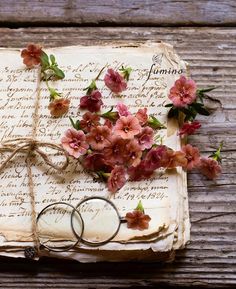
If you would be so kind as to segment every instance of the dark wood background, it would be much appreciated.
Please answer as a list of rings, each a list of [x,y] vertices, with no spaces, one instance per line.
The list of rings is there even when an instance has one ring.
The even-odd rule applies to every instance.
[[[71,0],[46,1],[0,0],[0,47],[23,47],[30,42],[42,43],[46,47],[69,45],[88,45],[127,41],[132,42],[157,41],[161,40],[173,44],[178,52],[190,64],[192,76],[200,87],[215,85],[219,87],[210,95],[221,100],[221,105],[214,101],[208,105],[219,108],[208,118],[201,117],[202,127],[197,135],[190,138],[190,142],[200,147],[202,153],[209,154],[216,149],[221,140],[225,142],[223,150],[223,173],[217,181],[209,181],[195,172],[188,174],[188,186],[191,221],[192,221],[191,242],[185,250],[177,252],[176,260],[170,264],[146,263],[115,263],[81,264],[77,262],[43,259],[38,262],[1,258],[0,263],[0,288],[135,288],[139,287],[172,288],[182,286],[222,288],[229,287],[236,288],[236,209],[236,133],[236,2],[232,0],[225,1],[151,0],[94,1],[88,0],[75,1]]]

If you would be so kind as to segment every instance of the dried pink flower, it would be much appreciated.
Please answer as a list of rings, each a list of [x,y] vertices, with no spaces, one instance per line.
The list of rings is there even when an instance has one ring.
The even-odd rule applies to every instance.
[[[191,135],[195,133],[195,131],[201,127],[201,125],[198,121],[194,121],[192,122],[185,122],[179,131],[179,135],[182,136]]]
[[[120,93],[125,90],[127,89],[127,83],[123,76],[119,73],[110,68],[107,72],[104,78],[105,85],[113,92],[116,93]]]
[[[221,167],[217,161],[211,158],[201,158],[198,167],[201,173],[210,179],[214,179],[218,177],[221,173],[222,169]]]
[[[95,152],[85,156],[83,160],[83,167],[88,170],[94,171],[98,171],[111,172],[112,168],[113,168],[110,164],[105,158],[104,154],[99,152]]]
[[[98,112],[103,104],[102,99],[101,101],[102,96],[100,92],[97,90],[93,90],[91,93],[82,97],[81,96],[80,103],[80,108],[82,109],[86,109],[90,111],[91,112]]]
[[[117,191],[123,187],[126,182],[125,172],[125,168],[121,166],[115,166],[113,170],[111,172],[107,182],[108,188],[109,191],[113,193],[117,192]]]
[[[62,116],[62,115],[67,113],[69,109],[70,101],[69,99],[62,98],[58,98],[52,101],[51,101],[48,107],[48,108],[50,111],[51,116],[58,117]]]
[[[196,92],[197,88],[196,87],[196,83],[191,79],[187,79],[185,76],[181,76],[177,81],[176,79],[174,86],[170,89],[169,98],[173,103],[174,106],[177,107],[185,107],[190,104],[194,102],[196,98]]]
[[[126,140],[116,136],[113,136],[111,140],[111,142],[104,150],[104,154],[108,160],[110,160],[111,163],[118,164],[122,164],[124,160],[124,156],[126,144]]]
[[[164,161],[162,166],[168,168],[170,169],[178,167],[178,166],[183,167],[185,168],[187,165],[187,159],[185,157],[185,153],[181,151],[173,151],[169,149],[168,149],[166,153],[167,153],[165,157],[167,161],[169,157],[168,165],[166,162],[165,166],[164,165]],[[164,159],[163,157],[163,159],[162,162]]]
[[[105,119],[104,126],[108,126],[107,127],[112,130],[113,126],[113,124],[109,119]]]
[[[89,134],[86,135],[86,139],[91,148],[95,150],[102,150],[106,147],[110,145],[111,137],[111,130],[106,126],[97,126],[93,128],[92,128]]]
[[[146,164],[147,162],[147,167],[151,170],[155,170],[162,167],[167,167],[170,161],[169,156],[167,153],[167,147],[163,145],[161,145],[151,149],[147,154],[145,158]]]
[[[193,145],[188,144],[184,146],[183,145],[182,150],[185,154],[185,158],[187,159],[187,163],[185,168],[188,170],[192,170],[192,169],[197,167],[200,161],[200,156],[198,148],[191,146]]]
[[[25,50],[24,48],[21,52],[21,56],[23,59],[23,63],[29,68],[31,68],[41,63],[41,56],[43,52],[41,47],[38,45],[33,44],[29,44]]]
[[[78,131],[73,128],[70,128],[72,129],[68,129],[65,133],[65,135],[61,140],[62,146],[69,154],[70,155],[76,157],[74,158],[78,158],[82,155],[86,154],[88,147],[89,147],[86,141],[86,138],[84,132],[81,130]]]
[[[94,127],[98,126],[99,124],[100,117],[97,114],[89,112],[87,112],[82,116],[82,120],[80,122],[80,128],[86,132],[88,132]]]
[[[139,164],[141,160],[142,152],[141,148],[138,143],[137,140],[133,139],[134,140],[130,140],[126,145],[125,149],[124,158],[127,163],[129,166],[133,166],[135,167]]]
[[[132,166],[128,168],[128,173],[130,182],[131,181],[138,181],[148,179],[153,174],[153,170],[151,169],[150,168],[148,162],[144,160],[142,160],[136,167]]]
[[[124,139],[132,139],[133,137],[141,132],[141,127],[137,118],[131,115],[130,115],[126,117],[124,116],[120,117],[117,121],[114,128],[114,133]]]
[[[147,108],[142,108],[144,109],[139,109],[135,116],[136,116],[136,117],[139,121],[141,126],[144,126],[147,122],[148,121]]]
[[[137,136],[138,142],[142,150],[151,148],[154,142],[154,132],[152,128],[148,127],[143,127],[141,131]]]
[[[129,212],[127,213],[125,218],[127,221],[127,227],[133,229],[143,230],[148,229],[150,220],[151,220],[150,216],[145,214],[145,213],[139,210],[134,210],[133,212]]]
[[[124,104],[120,102],[116,105],[116,108],[118,111],[120,117],[122,116],[126,116],[131,115],[131,114],[128,109],[128,107]]]

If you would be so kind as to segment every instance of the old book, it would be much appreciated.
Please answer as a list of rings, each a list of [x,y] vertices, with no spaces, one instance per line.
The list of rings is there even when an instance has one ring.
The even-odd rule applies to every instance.
[[[27,146],[17,152],[14,156],[0,172],[0,255],[23,257],[25,248],[34,245],[35,240],[32,231],[32,219],[36,217],[42,209],[54,202],[66,202],[76,207],[81,200],[93,196],[99,196],[111,200],[122,217],[136,207],[141,199],[146,212],[151,218],[150,227],[142,231],[129,229],[122,223],[116,236],[106,244],[99,246],[91,246],[81,241],[72,250],[61,252],[52,252],[44,247],[40,251],[40,255],[48,255],[66,258],[73,258],[83,262],[89,262],[106,260],[110,261],[144,259],[167,259],[173,256],[172,252],[183,247],[189,239],[190,226],[189,219],[186,174],[181,167],[170,171],[159,171],[149,180],[137,182],[128,182],[117,194],[111,195],[103,183],[95,182],[92,176],[85,172],[78,161],[72,158],[65,171],[59,172],[47,165],[37,152],[30,156],[30,164],[28,163]],[[170,45],[162,43],[149,43],[142,45],[97,46],[85,47],[81,46],[47,49],[48,54],[53,53],[66,75],[63,80],[54,82],[53,86],[71,101],[69,113],[61,118],[51,118],[48,109],[49,98],[46,83],[40,80],[40,68],[26,69],[20,56],[20,49],[0,49],[0,130],[1,164],[7,159],[12,151],[4,150],[4,146],[15,144],[19,146],[17,139],[36,137],[37,141],[59,145],[62,136],[70,124],[68,117],[76,118],[83,114],[78,108],[80,98],[84,93],[84,89],[103,67],[112,67],[116,70],[123,65],[131,66],[133,70],[129,82],[127,90],[118,97],[111,93],[104,85],[102,78],[96,81],[104,99],[103,112],[107,111],[118,102],[124,102],[132,112],[147,106],[148,112],[156,116],[166,127],[156,132],[156,140],[176,150],[180,148],[181,142],[177,132],[179,123],[167,120],[168,91],[180,75],[186,73],[186,63],[179,58]],[[50,225],[44,227],[41,233],[44,244],[60,243],[66,245],[75,239],[68,219],[57,223],[49,213],[45,223],[51,221]],[[110,212],[100,208],[102,213],[98,222],[91,223],[95,206],[91,210],[87,210],[83,216],[90,226],[84,227],[83,238],[104,238],[113,230],[114,223]],[[57,165],[63,164],[63,156],[59,155],[49,146],[39,148]],[[35,211],[32,215],[32,194],[29,187],[29,164],[32,175]]]

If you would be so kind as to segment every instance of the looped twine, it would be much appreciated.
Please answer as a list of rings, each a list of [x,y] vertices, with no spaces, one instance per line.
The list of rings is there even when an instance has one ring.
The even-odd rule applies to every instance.
[[[0,166],[0,171],[4,169],[7,164],[14,158],[14,156],[21,152],[26,152],[27,154],[27,159],[30,154],[35,153],[39,155],[45,162],[48,165],[56,170],[60,171],[65,169],[68,166],[69,162],[69,158],[67,152],[59,145],[48,142],[39,141],[32,138],[22,137],[23,138],[18,138],[6,140],[1,143],[0,146],[0,153],[2,153],[10,151],[11,153],[4,161]],[[55,163],[49,158],[47,153],[41,150],[42,147],[46,148],[50,148],[56,151],[61,154],[65,157],[65,161],[61,164],[63,165],[58,165]]]

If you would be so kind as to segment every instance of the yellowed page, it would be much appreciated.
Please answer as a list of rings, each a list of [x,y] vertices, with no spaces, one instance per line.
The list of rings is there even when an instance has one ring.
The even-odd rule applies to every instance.
[[[184,64],[173,51],[171,46],[163,44],[156,44],[149,47],[126,48],[106,47],[73,47],[53,49],[51,52],[56,55],[59,65],[64,69],[66,76],[64,80],[52,83],[58,90],[71,99],[71,107],[67,116],[57,119],[51,118],[47,109],[49,98],[45,84],[41,82],[40,121],[37,131],[37,139],[59,144],[63,133],[70,125],[68,116],[79,117],[84,113],[78,110],[79,98],[85,94],[83,90],[98,73],[103,66],[118,68],[122,65],[127,65],[133,68],[127,91],[118,98],[108,91],[101,78],[96,84],[103,95],[104,104],[103,111],[107,111],[111,106],[121,101],[128,105],[133,113],[142,107],[147,107],[149,113],[153,114],[162,122],[167,125],[166,115],[168,110],[163,107],[167,101],[167,92],[179,75],[175,74],[149,74],[154,60],[161,59],[153,68],[174,69],[178,70],[186,68]],[[122,216],[136,207],[137,203],[141,199],[145,208],[145,212],[150,215],[152,219],[148,230],[140,231],[127,229],[125,224],[121,226],[119,233],[113,241],[118,242],[126,242],[144,237],[152,236],[165,228],[167,235],[173,233],[178,226],[179,202],[179,193],[176,189],[178,182],[177,174],[171,175],[167,173],[160,178],[158,172],[152,180],[137,182],[129,182],[115,195],[111,197],[104,184],[94,182],[90,175],[84,172],[77,161],[72,160],[65,172],[59,174],[46,166],[41,159],[35,158],[35,166],[32,167],[34,175],[37,213],[48,204],[57,201],[65,201],[75,206],[82,198],[97,195],[109,198],[114,202]],[[0,117],[1,125],[1,140],[23,136],[30,136],[32,125],[32,117],[37,78],[37,69],[29,71],[24,69],[19,51],[0,50],[0,68],[3,85],[0,90],[0,100],[6,100],[2,108]],[[3,242],[31,241],[31,211],[24,154],[19,154],[0,175],[1,181],[0,203],[2,203],[0,226]],[[158,132],[166,143],[176,149],[180,145],[175,128],[171,136],[167,137],[167,131],[164,129]],[[105,235],[110,228],[97,227],[91,229],[91,234],[98,232]],[[66,238],[71,228],[61,227],[58,230],[60,237]],[[107,244],[107,249],[122,248],[116,245]],[[170,241],[169,248],[174,240]],[[59,158],[54,160],[60,162]]]

